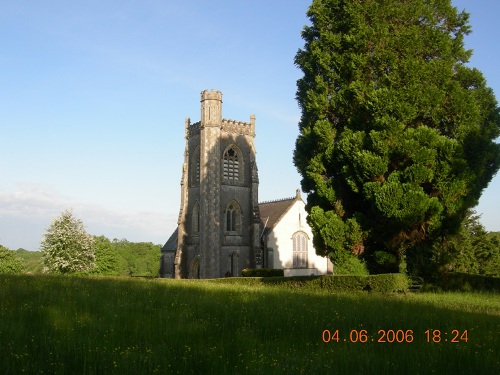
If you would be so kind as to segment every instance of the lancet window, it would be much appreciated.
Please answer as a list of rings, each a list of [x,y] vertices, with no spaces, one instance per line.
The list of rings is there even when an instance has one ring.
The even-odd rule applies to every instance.
[[[293,268],[307,268],[307,244],[308,240],[307,235],[303,232],[297,232],[292,236],[293,246]]]

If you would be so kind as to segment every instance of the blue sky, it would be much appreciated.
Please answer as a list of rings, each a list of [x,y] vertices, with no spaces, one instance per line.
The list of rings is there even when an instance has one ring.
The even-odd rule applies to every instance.
[[[184,117],[199,120],[199,93],[206,88],[223,91],[223,117],[247,121],[251,113],[256,115],[256,143],[260,182],[259,201],[293,196],[301,178],[293,165],[292,158],[300,114],[295,98],[296,81],[302,74],[293,64],[294,54],[304,45],[299,33],[307,21],[305,14],[310,0],[198,1],[115,0],[33,1],[2,0],[0,8],[0,245],[37,250],[43,234],[53,218],[67,208],[85,223],[90,234],[163,244],[175,227],[179,210],[181,169],[184,146]],[[500,93],[499,51],[500,26],[496,18],[500,11],[499,0],[454,0],[455,5],[470,12],[473,32],[466,40],[466,46],[475,50],[470,64],[481,70],[496,94]],[[500,231],[500,176],[496,176],[484,194],[477,209],[487,230]]]

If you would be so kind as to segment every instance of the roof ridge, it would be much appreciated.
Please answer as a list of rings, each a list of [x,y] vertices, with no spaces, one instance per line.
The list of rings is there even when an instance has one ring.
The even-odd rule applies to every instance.
[[[258,203],[258,204],[262,204],[271,203],[280,202],[290,200],[294,200],[297,198],[295,197],[288,197],[286,198],[282,198],[273,200],[263,201]]]

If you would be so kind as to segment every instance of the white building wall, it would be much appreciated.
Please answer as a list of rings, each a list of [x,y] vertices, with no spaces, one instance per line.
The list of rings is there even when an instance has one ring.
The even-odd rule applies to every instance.
[[[273,249],[273,257],[271,267],[277,269],[284,269],[284,276],[320,275],[327,274],[328,266],[328,262],[327,258],[316,255],[312,240],[313,237],[311,229],[307,223],[306,219],[307,215],[304,202],[300,200],[296,200],[287,212],[275,226],[269,235],[267,246]],[[308,236],[307,247],[307,268],[293,268],[293,245],[292,236],[299,231],[303,232]]]

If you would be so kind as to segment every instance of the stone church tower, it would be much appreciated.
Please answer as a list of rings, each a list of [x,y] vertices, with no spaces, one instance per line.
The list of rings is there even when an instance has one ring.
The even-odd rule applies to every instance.
[[[185,135],[186,143],[181,184],[181,203],[177,231],[169,241],[176,249],[168,254],[168,250],[162,254],[162,263],[167,262],[170,255],[175,278],[217,278],[229,275],[240,276],[243,268],[262,267],[261,251],[259,234],[260,222],[258,200],[258,176],[256,163],[254,142],[255,134],[255,115],[250,116],[250,123],[222,119],[222,92],[213,90],[201,92],[201,117],[199,122],[192,123],[188,117],[185,122]]]

